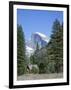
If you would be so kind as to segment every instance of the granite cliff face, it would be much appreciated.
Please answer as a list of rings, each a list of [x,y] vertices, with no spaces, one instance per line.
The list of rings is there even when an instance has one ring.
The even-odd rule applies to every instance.
[[[33,35],[32,33],[32,41],[35,49],[37,45],[38,42],[38,44],[40,49],[46,46],[49,41],[49,38],[45,35],[41,33],[37,32],[36,31]]]
[[[45,35],[41,33],[37,32],[35,32],[35,33],[31,35],[31,37],[30,41],[26,41],[26,55],[30,57],[31,55],[32,54],[33,54],[36,48],[38,42],[39,48],[39,49],[43,48],[48,44],[49,40],[49,38]]]

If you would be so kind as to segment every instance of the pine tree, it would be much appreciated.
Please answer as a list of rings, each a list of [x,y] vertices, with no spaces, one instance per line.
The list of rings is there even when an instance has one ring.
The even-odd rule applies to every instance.
[[[26,68],[25,57],[25,44],[24,33],[22,27],[19,25],[17,25],[17,74],[20,75],[24,74],[26,72]]]
[[[47,65],[49,66],[48,69],[52,72],[57,72],[57,73],[62,71],[63,67],[63,27],[57,19],[56,19],[54,23],[53,24],[53,29],[50,42],[49,43],[47,47],[47,52],[49,64]],[[62,68],[61,69],[61,67],[62,67]],[[52,68],[52,69],[51,70],[51,68]]]
[[[37,53],[39,50],[39,45],[37,41],[35,53]]]

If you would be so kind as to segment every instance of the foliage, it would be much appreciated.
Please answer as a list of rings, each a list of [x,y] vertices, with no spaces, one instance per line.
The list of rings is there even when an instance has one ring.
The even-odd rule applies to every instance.
[[[41,74],[42,73],[46,73],[47,68],[46,70],[46,64],[44,63],[40,63],[39,66],[39,73]]]
[[[33,66],[31,72],[35,74],[39,73],[39,69],[34,67]]]
[[[39,44],[37,42],[36,47],[36,51],[35,51],[36,53],[39,49]]]
[[[39,50],[39,51],[34,53],[30,58],[31,63],[33,64],[37,64],[39,68],[39,73],[46,73],[47,68],[46,70],[47,62],[49,61],[47,61],[46,48],[41,49],[43,50]]]
[[[55,63],[53,62],[49,62],[47,66],[47,73],[55,73]]]
[[[20,75],[24,74],[26,72],[26,68],[25,57],[25,44],[24,33],[22,27],[23,26],[17,25],[17,74]]]
[[[32,64],[37,64],[39,68],[39,73],[58,73],[63,71],[63,24],[59,24],[61,23],[56,19],[53,24],[52,30],[52,34],[51,34],[49,43],[47,44],[48,45],[43,48],[39,49],[38,42],[37,45],[36,49],[34,53],[30,58],[30,60]]]
[[[47,52],[49,64],[50,63],[54,62],[54,70],[53,71],[57,72],[57,73],[62,71],[64,71],[59,68],[62,67],[63,67],[63,27],[57,19],[53,24],[53,29],[50,42],[49,43],[47,46]],[[50,67],[50,64],[47,66]],[[52,67],[52,69],[53,69],[53,68]]]

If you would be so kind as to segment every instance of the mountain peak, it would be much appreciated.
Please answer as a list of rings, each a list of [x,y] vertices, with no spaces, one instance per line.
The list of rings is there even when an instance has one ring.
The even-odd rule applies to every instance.
[[[35,34],[37,34],[44,38],[47,38],[47,36],[39,32],[35,32]]]
[[[36,32],[32,34],[31,40],[26,42],[26,51],[29,55],[30,56],[35,50],[38,42],[39,48],[40,50],[41,48],[46,46],[48,44],[49,40],[49,39],[46,35],[39,32]]]

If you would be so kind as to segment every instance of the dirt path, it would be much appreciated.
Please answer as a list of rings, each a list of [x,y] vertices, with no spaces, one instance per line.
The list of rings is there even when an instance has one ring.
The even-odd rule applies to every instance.
[[[63,74],[61,73],[57,73],[59,74],[55,73],[53,74],[26,74],[19,76],[18,76],[17,80],[31,80],[44,79],[50,79],[59,78],[63,78]]]

